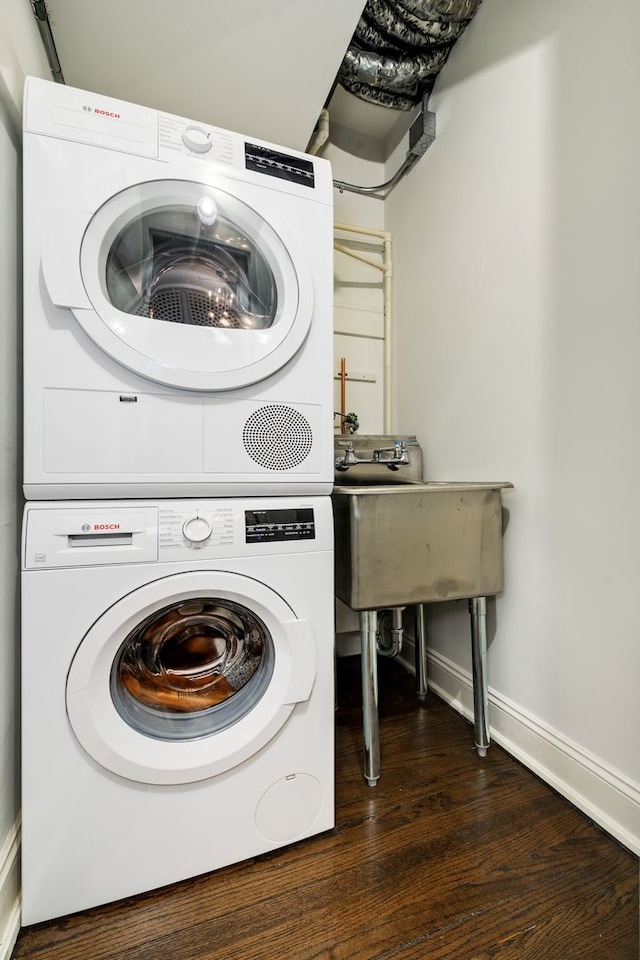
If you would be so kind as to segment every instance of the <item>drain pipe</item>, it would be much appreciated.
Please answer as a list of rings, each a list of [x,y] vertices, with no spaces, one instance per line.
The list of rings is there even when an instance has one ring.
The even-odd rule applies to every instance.
[[[391,233],[346,223],[336,222],[333,229],[378,239],[382,242],[382,261],[375,260],[347,246],[339,240],[334,240],[334,249],[348,256],[374,268],[383,273],[383,375],[384,433],[390,433],[392,428],[391,423],[391,324],[392,302],[392,280]]]
[[[388,647],[380,642],[380,632],[378,633],[377,646],[377,653],[385,657],[395,657],[401,652],[402,648],[404,632],[402,614],[405,607],[391,608],[390,612],[391,616],[391,626],[390,630],[391,636],[391,641]]]
[[[52,73],[54,81],[64,84],[65,83],[51,28],[49,16],[46,6],[45,0],[31,0],[32,9],[37,22],[38,27]]]

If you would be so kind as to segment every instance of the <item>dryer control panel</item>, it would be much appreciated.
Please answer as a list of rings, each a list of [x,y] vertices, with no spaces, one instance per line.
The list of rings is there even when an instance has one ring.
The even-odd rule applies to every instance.
[[[324,159],[214,126],[208,123],[183,117],[50,81],[29,77],[25,85],[23,117],[25,133],[40,134],[73,143],[84,144],[165,163],[190,159],[216,167],[223,172],[257,182],[271,177],[271,188],[296,195],[313,194],[313,200],[332,205],[333,187],[330,163]]]

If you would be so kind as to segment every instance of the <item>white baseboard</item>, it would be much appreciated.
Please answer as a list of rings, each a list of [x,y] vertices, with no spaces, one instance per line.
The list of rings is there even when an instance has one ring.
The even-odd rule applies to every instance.
[[[640,855],[640,785],[625,777],[602,761],[490,687],[489,692],[489,714],[491,738],[636,855]],[[471,674],[436,652],[428,651],[428,686],[442,699],[469,720],[473,720],[473,692]],[[413,673],[413,644],[407,643],[402,662]]]
[[[18,818],[4,840],[0,849],[0,960],[9,960],[21,926],[20,879],[19,861],[20,839],[20,818]]]

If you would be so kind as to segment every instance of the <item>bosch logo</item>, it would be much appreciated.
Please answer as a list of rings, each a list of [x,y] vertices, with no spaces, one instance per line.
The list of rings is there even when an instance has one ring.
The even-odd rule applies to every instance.
[[[103,531],[116,530],[120,529],[120,523],[101,523],[99,524],[93,524],[93,531]]]
[[[121,119],[121,114],[111,111],[106,110],[101,108],[97,108],[86,105],[81,108],[85,112],[92,113],[101,116],[108,117],[114,119]]]
[[[81,529],[83,532],[87,532],[91,530],[91,525],[87,523],[85,523],[81,525]]]

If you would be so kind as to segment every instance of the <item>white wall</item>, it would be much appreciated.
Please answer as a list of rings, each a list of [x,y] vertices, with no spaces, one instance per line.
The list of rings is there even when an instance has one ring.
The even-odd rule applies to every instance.
[[[386,202],[386,224],[394,236],[396,300],[395,428],[419,433],[429,479],[512,480],[516,489],[503,498],[511,516],[505,538],[506,590],[491,610],[489,665],[494,736],[629,846],[640,851],[640,641],[638,623],[640,504],[636,486],[640,470],[640,269],[640,126],[637,103],[640,86],[640,7],[635,0],[609,0],[605,18],[600,0],[484,0],[475,21],[456,47],[437,84],[429,106],[437,115],[437,142]],[[470,660],[466,604],[430,607],[431,673],[437,688],[461,709],[468,710]]]
[[[18,639],[19,529],[22,501],[21,495],[19,421],[19,373],[21,286],[20,271],[20,117],[24,77],[26,73],[50,76],[30,5],[20,0],[4,0],[0,29],[0,263],[2,267],[0,289],[0,567],[0,722],[0,912],[0,958],[9,957],[19,926],[19,794]]]

